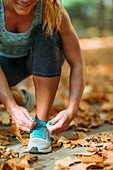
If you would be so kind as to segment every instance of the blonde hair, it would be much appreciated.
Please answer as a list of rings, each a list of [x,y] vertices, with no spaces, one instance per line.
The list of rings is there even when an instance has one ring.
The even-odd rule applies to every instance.
[[[46,32],[47,36],[48,34],[52,35],[53,34],[53,30],[55,27],[57,32],[58,31],[60,30],[60,27],[62,19],[62,10],[61,12],[62,1],[60,0],[60,5],[57,0],[46,0],[46,6],[45,8],[46,12],[46,16],[43,24],[43,30],[44,28],[47,24]]]

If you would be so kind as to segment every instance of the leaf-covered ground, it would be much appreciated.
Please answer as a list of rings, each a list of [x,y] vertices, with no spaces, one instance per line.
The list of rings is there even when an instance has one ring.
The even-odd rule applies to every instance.
[[[54,169],[79,169],[83,170],[88,169],[105,169],[103,170],[113,169],[113,130],[112,126],[113,122],[113,62],[113,37],[108,37],[104,38],[94,38],[89,40],[85,39],[80,40],[81,47],[85,58],[86,66],[86,84],[84,92],[79,108],[78,114],[76,118],[74,119],[70,125],[70,128],[73,135],[69,136],[70,135],[64,136],[62,134],[58,136],[51,135],[53,151],[53,158],[51,154],[51,159],[54,159],[56,154],[57,159],[56,163],[54,160]],[[0,117],[1,126],[0,135],[0,159],[1,169],[20,169],[24,168],[29,169],[35,169],[31,167],[35,164],[36,169],[40,168],[41,169],[46,167],[43,165],[44,161],[38,163],[38,157],[34,156],[32,157],[24,152],[23,157],[19,155],[19,149],[13,150],[13,146],[17,140],[20,142],[20,146],[27,145],[29,138],[29,134],[24,132],[20,132],[12,121],[12,130],[9,130],[10,126],[10,117],[5,111],[4,106],[0,107],[1,112]],[[54,117],[57,113],[68,106],[68,96],[69,92],[68,88],[69,74],[69,65],[65,62],[63,66],[62,74],[60,83],[59,87],[53,107],[51,111],[50,119]],[[32,81],[31,82],[32,76],[30,78],[24,81],[17,86],[18,89],[25,88],[29,91],[34,92]],[[86,152],[77,153],[79,152],[74,152],[73,148],[80,148],[81,147],[87,148]],[[112,128],[108,131],[99,133],[99,128],[103,129],[108,125]],[[63,148],[63,159],[58,158],[58,153],[60,148]],[[95,133],[91,133],[94,135],[87,135],[96,129]],[[35,109],[30,113],[35,116]],[[72,157],[67,153],[72,153],[73,151]],[[65,133],[69,134],[69,129]],[[44,158],[48,160],[45,156]],[[48,167],[45,168],[50,169]]]

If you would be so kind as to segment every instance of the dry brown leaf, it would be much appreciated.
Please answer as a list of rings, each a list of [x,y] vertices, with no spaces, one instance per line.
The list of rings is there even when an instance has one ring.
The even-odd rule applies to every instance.
[[[97,154],[90,156],[79,156],[78,158],[82,160],[83,163],[102,163],[103,161],[103,156],[100,156]]]
[[[52,135],[51,134],[51,139],[52,143],[51,144],[52,148],[60,147],[62,144],[60,141],[58,143],[59,137]]]
[[[113,151],[113,144],[106,146],[105,149],[111,151]]]
[[[10,148],[9,151],[12,157],[15,158],[16,158],[16,156],[17,154],[19,158],[19,152],[13,152],[12,148],[11,150]]]
[[[76,133],[72,138],[71,136],[70,140],[78,140],[79,138],[79,133]]]
[[[55,165],[60,168],[68,168],[69,166],[74,164],[75,163],[79,163],[82,161],[80,159],[76,158],[74,159],[68,156],[69,157],[63,158],[65,159],[57,160],[55,163]]]
[[[63,147],[66,148],[72,148],[76,146],[76,145],[85,146],[89,146],[89,142],[88,142],[85,140],[86,136],[88,140],[88,136],[84,133],[80,132],[79,133],[75,133],[77,134],[69,139],[66,138],[62,136],[60,137],[61,138],[55,137],[54,141],[52,138],[52,147],[58,147],[62,145],[63,143]]]
[[[88,148],[90,149],[86,149],[85,151],[90,152],[98,152],[99,150],[99,148]]]
[[[72,147],[71,143],[70,143],[65,144],[64,142],[63,147],[66,148],[72,148]]]
[[[78,135],[79,135],[79,139],[83,139],[88,138],[87,134],[82,132],[79,132]]]
[[[83,101],[87,101],[89,103],[102,103],[102,102],[107,100],[105,94],[101,92],[92,92],[92,93],[85,95],[82,96]]]
[[[85,101],[81,101],[79,105],[79,108],[81,111],[85,111],[90,112],[92,110],[90,105],[86,102]]]
[[[112,123],[113,119],[113,111],[112,111],[108,113],[105,119],[106,122]]]
[[[36,170],[33,168],[31,168],[28,162],[32,157],[34,157],[36,160],[37,162],[38,157],[35,156],[31,156],[28,154],[24,155],[23,157],[19,158],[12,158],[5,161],[1,164],[1,170],[8,169],[13,169],[26,170],[26,168],[30,170]]]
[[[0,122],[4,125],[9,125],[10,123],[10,115],[5,111],[0,112],[3,114],[0,114]]]
[[[89,170],[95,169],[99,169],[97,170],[102,169],[103,169],[104,165],[103,167],[103,163],[92,163],[90,164],[86,164],[86,169],[91,169]]]
[[[14,121],[12,119],[11,121],[12,127],[11,132],[13,135],[17,137],[17,140],[18,138],[20,142],[26,144],[24,145],[28,145],[28,139],[24,139],[21,134],[19,129],[17,127]]]
[[[108,102],[112,103],[113,101],[113,93],[108,93],[107,92],[106,97],[108,101]]]
[[[69,168],[69,170],[86,170],[86,164],[81,163],[76,165],[75,165]]]
[[[106,141],[107,143],[110,139],[110,135],[106,133],[99,133],[94,136],[96,136],[100,137],[102,141],[103,138],[104,142]]]
[[[74,140],[76,141],[72,140],[71,141],[71,145],[77,146],[75,145],[77,145],[85,147],[90,145],[91,144],[84,139],[79,139],[81,140]]]
[[[88,156],[86,157],[91,156],[97,153],[98,152],[80,152],[78,153],[74,153],[74,155],[79,156],[83,156],[81,155],[86,156]]]
[[[103,163],[105,165],[103,166],[113,165],[113,151],[108,151],[103,154],[106,159],[105,159]]]
[[[1,144],[2,146],[9,145],[11,144],[6,140],[4,139]]]
[[[68,139],[62,136],[58,139],[58,142],[63,142],[61,143],[66,144],[70,142]]]
[[[101,112],[100,110],[99,116],[100,114],[100,119],[104,121],[106,120],[107,114],[105,112]]]
[[[90,129],[85,128],[81,127],[78,127],[72,126],[73,129],[80,131],[88,132],[92,130]]]
[[[104,168],[103,170],[113,170],[113,165],[105,167]]]
[[[0,144],[0,150],[5,150],[7,148],[5,146],[1,146]]]
[[[111,135],[110,136],[110,140],[113,144],[113,134]]]
[[[108,143],[96,143],[92,142],[91,144],[90,142],[90,147],[94,147],[95,148],[96,147],[104,149],[112,144],[110,142]]]
[[[113,102],[109,103],[111,102],[105,102],[101,105],[100,110],[101,111],[105,111],[109,112],[109,111],[113,110]]]
[[[68,140],[75,140],[80,139],[78,140],[88,138],[90,137],[86,136],[88,135],[82,132],[78,132],[75,134],[76,135],[72,137]]]
[[[16,158],[18,156],[19,158],[19,152],[13,152],[12,148],[11,150],[10,148],[7,153],[7,149],[4,153],[4,151],[2,152],[1,150],[1,157],[5,159],[9,159],[11,155],[13,157],[11,158]],[[17,155],[17,156],[16,157],[16,155]]]
[[[91,126],[90,124],[89,128],[93,127],[97,127],[103,124],[105,122],[99,118],[101,117],[93,117],[92,115],[91,120]]]
[[[62,144],[61,142],[55,142],[57,143],[53,143],[51,144],[52,148],[60,147]]]
[[[95,164],[97,163],[93,163],[87,164],[81,163],[76,165],[75,165],[69,168],[69,170],[81,170],[92,169],[90,170],[95,169],[103,168],[103,165]]]

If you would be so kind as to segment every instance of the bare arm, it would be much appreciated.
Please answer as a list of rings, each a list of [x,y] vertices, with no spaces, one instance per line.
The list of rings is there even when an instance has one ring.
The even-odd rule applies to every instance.
[[[4,104],[4,105],[6,109],[13,118],[18,128],[22,130],[28,131],[32,130],[31,129],[35,124],[35,122],[31,121],[32,117],[26,109],[17,105],[13,97],[7,82],[7,80],[3,72],[1,66],[0,68],[0,103]]]
[[[52,125],[51,126],[47,125],[48,129],[52,132],[59,134],[66,130],[68,127],[73,118],[76,116],[78,109],[81,97],[83,92],[84,86],[84,78],[85,76],[83,56],[82,55],[79,43],[78,38],[74,29],[72,25],[69,17],[65,9],[63,8],[62,7],[63,15],[61,26],[61,30],[60,33],[62,41],[63,49],[64,54],[66,59],[70,66],[70,83],[69,92],[70,90],[69,97],[69,105],[67,109],[60,112],[55,118],[50,121],[52,121]]]
[[[66,58],[68,63],[69,63],[71,69],[70,74],[70,90],[69,101],[69,105],[68,109],[70,110],[70,115],[72,112],[72,117],[74,117],[76,115],[78,108],[82,93],[83,92],[85,75],[84,71],[85,69],[83,58],[80,47],[79,43],[78,38],[74,29],[72,25],[69,17],[65,9],[63,7],[63,17],[62,22],[60,36],[61,34],[63,48],[64,54]]]
[[[4,103],[4,105],[8,112],[9,111],[11,110],[11,108],[15,107],[16,103],[14,100],[13,96],[12,95],[9,87],[5,76],[3,72],[1,66],[0,68],[0,88],[1,86],[0,91],[0,101],[3,105]]]

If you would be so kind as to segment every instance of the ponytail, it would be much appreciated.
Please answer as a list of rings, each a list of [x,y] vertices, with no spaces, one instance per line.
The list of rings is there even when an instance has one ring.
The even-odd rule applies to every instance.
[[[43,25],[43,30],[44,28],[47,24],[46,32],[47,36],[48,34],[52,35],[53,34],[53,30],[55,27],[57,32],[58,31],[60,30],[60,27],[62,19],[62,13],[61,8],[62,4],[61,0],[60,1],[60,5],[57,0],[46,0],[46,5],[45,9],[46,11],[46,15]]]

